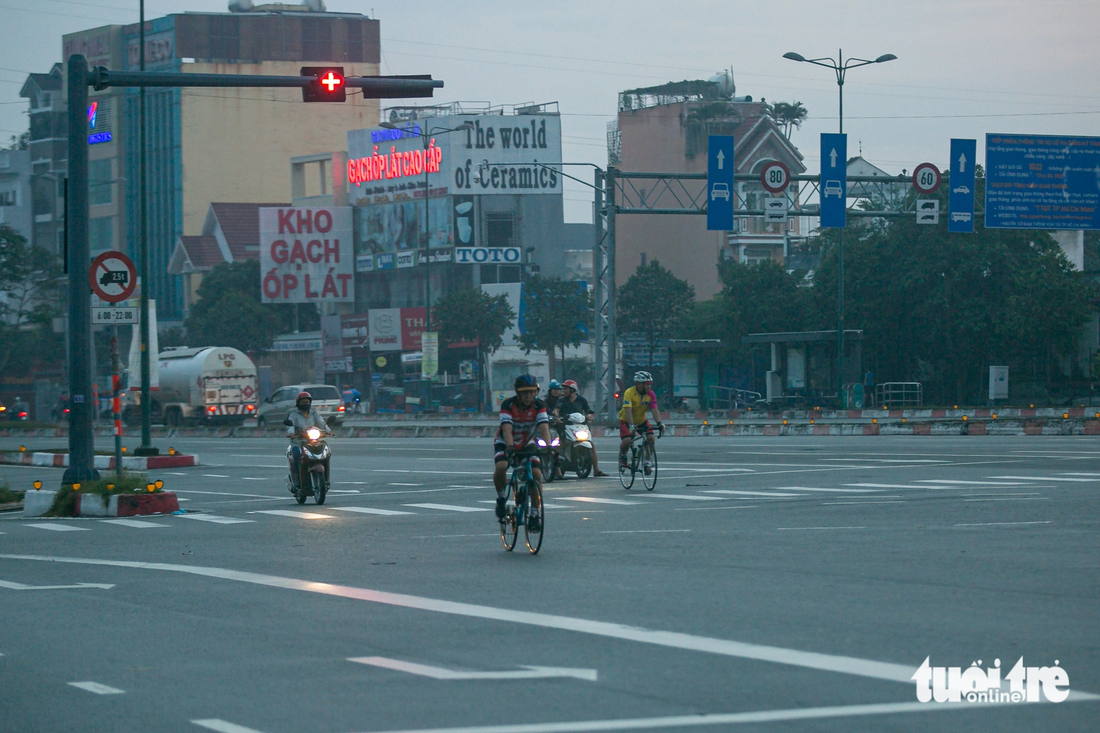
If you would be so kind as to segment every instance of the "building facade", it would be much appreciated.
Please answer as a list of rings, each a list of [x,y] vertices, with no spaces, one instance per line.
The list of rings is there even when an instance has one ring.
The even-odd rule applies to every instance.
[[[618,118],[609,131],[609,163],[624,171],[658,173],[706,173],[708,135],[733,135],[735,145],[735,173],[758,175],[767,162],[780,161],[795,175],[805,172],[802,156],[767,114],[765,101],[736,96],[730,75],[713,80],[685,81],[620,93]],[[766,192],[760,180],[738,181],[735,202],[735,229],[728,232],[707,231],[705,216],[621,215],[616,218],[616,284],[623,285],[641,264],[654,259],[693,286],[698,299],[708,299],[721,290],[717,264],[727,258],[748,263],[770,258],[783,264],[793,238],[803,237],[802,221],[794,215],[784,224],[765,222],[762,217],[738,216],[736,208],[761,208]],[[650,208],[682,208],[671,192],[640,192],[634,198],[644,197]],[[701,201],[705,180],[682,181],[686,190]],[[636,181],[636,186],[645,186],[648,181]]]
[[[33,218],[31,202],[31,155],[29,150],[0,150],[0,224],[7,224],[31,242],[33,235]]]

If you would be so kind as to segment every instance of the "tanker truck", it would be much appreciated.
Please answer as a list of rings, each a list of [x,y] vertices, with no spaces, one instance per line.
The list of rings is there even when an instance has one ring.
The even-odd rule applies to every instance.
[[[159,388],[151,392],[151,415],[154,420],[161,420],[171,428],[187,423],[198,424],[242,425],[245,419],[254,416],[259,395],[256,367],[251,359],[241,351],[228,347],[213,347],[191,348],[168,348],[158,354]],[[126,410],[127,423],[131,425],[140,420],[140,390],[132,383]]]

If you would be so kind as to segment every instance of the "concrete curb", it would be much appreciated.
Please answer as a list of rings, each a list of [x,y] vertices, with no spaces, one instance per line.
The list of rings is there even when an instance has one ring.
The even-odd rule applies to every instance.
[[[23,511],[24,516],[29,517],[35,517],[44,515],[51,507],[57,492],[49,490],[29,490],[24,494]]]
[[[161,456],[142,456],[122,457],[123,469],[138,470],[151,470],[181,467],[191,467],[200,465],[198,455],[177,454]],[[0,464],[28,465],[50,467],[69,467],[69,455],[65,453],[33,452],[0,452]],[[95,455],[94,460],[94,468],[107,470],[116,468],[114,456]]]
[[[96,494],[85,494],[77,497],[75,514],[79,516],[102,516],[121,517],[160,514],[170,514],[179,510],[178,499],[173,492],[115,495],[107,497]]]

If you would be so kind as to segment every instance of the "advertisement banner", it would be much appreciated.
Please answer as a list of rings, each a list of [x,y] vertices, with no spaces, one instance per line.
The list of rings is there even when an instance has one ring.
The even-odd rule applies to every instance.
[[[372,352],[400,351],[402,347],[401,342],[401,309],[397,308],[371,309],[368,314],[369,347]]]
[[[401,332],[401,347],[403,351],[421,351],[421,338],[426,325],[426,308],[400,308]]]
[[[422,352],[421,373],[422,379],[434,379],[438,371],[438,332],[426,332],[422,333]]]
[[[264,303],[284,303],[353,302],[355,262],[353,252],[352,211],[350,207],[273,207],[260,209],[260,256],[262,299]]]
[[[357,204],[394,202],[424,197],[425,177],[432,197],[450,194],[562,194],[562,178],[560,171],[540,164],[561,161],[561,123],[558,114],[537,113],[520,115],[458,115],[410,121],[399,129],[372,128],[350,131],[348,135],[348,159],[346,175],[351,202]],[[471,124],[470,129],[449,132],[467,122]]]
[[[341,330],[341,342],[344,356],[350,355],[353,349],[369,347],[369,314],[348,314],[340,316]]]

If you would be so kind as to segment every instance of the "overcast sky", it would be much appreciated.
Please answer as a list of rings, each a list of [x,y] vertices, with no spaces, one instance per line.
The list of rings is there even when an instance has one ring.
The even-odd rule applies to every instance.
[[[437,101],[560,102],[565,161],[606,165],[606,123],[614,118],[618,91],[675,80],[704,78],[732,66],[738,94],[775,101],[802,101],[810,117],[792,136],[812,173],[818,172],[818,134],[837,130],[837,86],[832,71],[783,59],[783,53],[793,50],[808,58],[837,55],[871,58],[893,52],[899,60],[852,70],[845,85],[845,122],[850,156],[858,153],[892,174],[930,160],[945,169],[951,137],[976,138],[982,163],[985,132],[1100,135],[1100,79],[1095,62],[1100,45],[1100,2],[1093,0],[922,0],[918,2],[831,0],[753,1],[637,0],[633,2],[464,0],[458,1],[327,0],[329,10],[364,13],[381,20],[382,74],[430,73],[447,84],[436,96]],[[0,0],[0,140],[27,128],[26,103],[17,95],[27,72],[45,71],[60,58],[62,34],[100,25],[137,22],[137,5],[127,0]],[[224,11],[227,3],[216,0],[147,0],[147,18],[183,11]],[[565,186],[567,220],[589,221],[591,193],[576,183]]]

